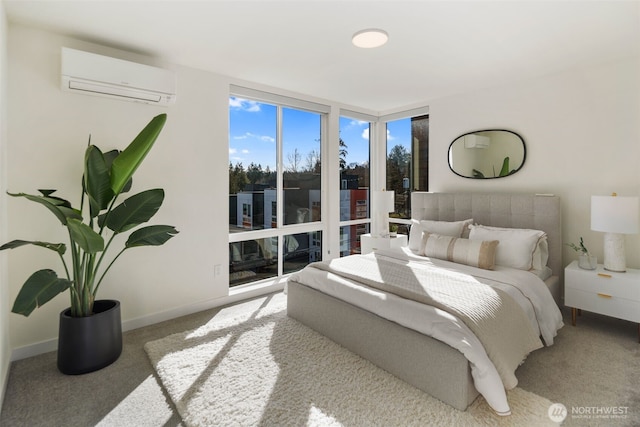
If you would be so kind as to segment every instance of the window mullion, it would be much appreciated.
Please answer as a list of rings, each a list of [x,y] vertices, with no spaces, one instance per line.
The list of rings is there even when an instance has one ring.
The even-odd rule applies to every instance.
[[[284,237],[282,232],[284,223],[284,183],[283,136],[283,110],[282,106],[277,106],[276,141],[277,163],[277,215],[278,241],[278,276],[282,276],[284,268],[284,251],[283,246]]]

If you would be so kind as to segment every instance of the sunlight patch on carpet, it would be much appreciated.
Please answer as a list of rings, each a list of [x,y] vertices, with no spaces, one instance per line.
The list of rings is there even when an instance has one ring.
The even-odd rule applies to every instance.
[[[137,427],[150,427],[164,425],[171,419],[173,412],[170,406],[163,396],[161,387],[153,376],[149,375],[139,386],[124,399],[99,422],[95,427],[105,427],[130,425],[133,421]],[[131,418],[135,416],[135,421]]]
[[[553,425],[546,414],[551,401],[516,388],[508,393],[513,415],[499,418],[480,397],[465,412],[459,411],[422,392],[287,316],[285,296],[279,295],[266,299],[263,305],[251,313],[217,322],[209,322],[194,335],[189,331],[147,343],[145,348],[161,382],[187,426],[230,425],[330,425],[343,426],[434,425]]]

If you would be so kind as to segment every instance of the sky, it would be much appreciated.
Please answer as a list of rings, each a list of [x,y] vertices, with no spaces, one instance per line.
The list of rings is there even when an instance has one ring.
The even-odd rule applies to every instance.
[[[265,169],[276,170],[276,132],[277,108],[273,105],[239,98],[231,97],[229,103],[230,124],[229,147],[229,160],[231,164],[241,163],[245,168],[251,163],[259,164]],[[283,160],[285,168],[291,166],[294,158],[293,152],[297,149],[302,167],[307,165],[312,154],[320,152],[320,114],[293,109],[284,107],[283,112]],[[347,146],[346,164],[356,163],[361,164],[369,161],[369,123],[345,117],[340,117],[340,136]],[[403,144],[410,151],[410,139],[411,131],[409,118],[387,124],[387,153],[394,145]]]

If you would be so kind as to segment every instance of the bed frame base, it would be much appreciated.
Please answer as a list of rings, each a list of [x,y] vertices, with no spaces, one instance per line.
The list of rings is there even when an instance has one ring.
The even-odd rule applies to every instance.
[[[479,394],[473,384],[469,362],[462,353],[446,344],[407,328],[316,290],[293,281],[289,281],[287,292],[287,314],[297,320],[378,366],[404,381],[459,410],[465,410],[468,406]]]

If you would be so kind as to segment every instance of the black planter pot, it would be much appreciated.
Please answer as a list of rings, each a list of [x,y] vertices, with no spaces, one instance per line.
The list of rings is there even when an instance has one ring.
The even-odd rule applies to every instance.
[[[122,333],[120,307],[120,302],[115,300],[95,300],[94,305],[94,315],[86,317],[71,317],[69,308],[60,313],[57,366],[61,373],[71,375],[84,374],[102,369],[117,360],[122,351]]]

